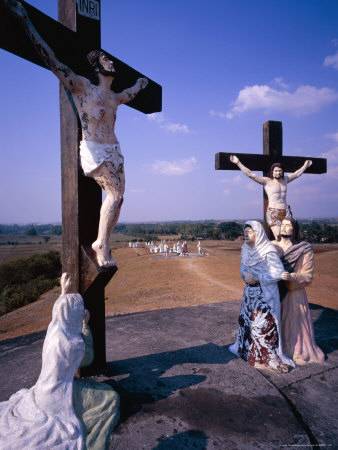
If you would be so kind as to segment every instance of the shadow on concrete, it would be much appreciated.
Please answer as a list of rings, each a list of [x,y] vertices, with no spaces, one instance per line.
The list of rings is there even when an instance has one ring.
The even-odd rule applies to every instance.
[[[211,369],[203,365],[218,364],[226,364],[237,357],[228,351],[228,346],[224,347],[212,343],[173,351],[154,354],[117,361],[109,362],[103,372],[107,378],[105,382],[111,385],[119,394],[121,398],[121,413],[120,424],[140,410],[143,404],[150,403],[169,397],[175,391],[197,385],[206,379],[206,375],[210,373]],[[203,367],[189,368],[190,374],[176,374],[174,368],[186,364],[202,365]],[[170,376],[163,376],[168,370],[172,370]]]
[[[290,411],[289,407],[281,395],[264,394],[256,396],[231,394],[220,383],[220,389],[199,386],[184,389],[166,399],[144,405],[139,413],[128,421],[118,425],[112,437],[111,450],[139,449],[143,448],[167,450],[200,449],[277,449],[283,446],[299,448],[304,447],[311,447],[310,442],[302,426]]]
[[[313,304],[309,304],[314,327],[315,336],[317,345],[322,349],[325,354],[331,353],[338,349],[338,336],[337,332],[338,328],[338,311],[330,308],[323,307],[319,305]]]
[[[201,450],[206,449],[207,445],[207,435],[203,431],[195,430],[191,430],[176,434],[167,438],[159,439],[159,444],[155,446],[152,450],[167,450],[188,449],[192,449]]]
[[[28,345],[31,345],[36,342],[40,340],[44,340],[47,331],[43,329],[43,331],[36,332],[29,334],[13,338],[5,339],[7,340],[0,341],[0,352],[2,352],[8,350],[8,348],[13,348],[20,347]]]

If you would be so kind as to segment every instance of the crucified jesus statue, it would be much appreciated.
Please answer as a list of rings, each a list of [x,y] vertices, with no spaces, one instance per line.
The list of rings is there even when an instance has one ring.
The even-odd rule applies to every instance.
[[[273,233],[276,240],[280,239],[280,230],[282,221],[286,218],[290,218],[291,220],[292,215],[290,207],[286,202],[287,184],[299,177],[303,174],[306,169],[312,165],[312,160],[306,160],[303,166],[293,173],[284,176],[284,171],[281,163],[276,163],[271,166],[269,172],[269,177],[263,177],[256,174],[242,164],[236,155],[231,155],[230,160],[247,176],[259,184],[263,185],[268,198],[268,207],[266,213],[266,220]]]
[[[82,126],[82,140],[80,144],[80,154],[81,164],[85,175],[94,179],[106,193],[106,198],[101,206],[98,234],[97,239],[92,244],[98,265],[105,268],[117,265],[112,256],[109,244],[109,238],[117,222],[122,204],[125,187],[124,160],[115,132],[116,111],[119,105],[127,103],[135,98],[138,93],[147,86],[148,82],[147,78],[139,78],[133,86],[119,93],[115,93],[111,88],[115,75],[114,63],[107,54],[99,50],[93,50],[87,55],[87,59],[96,74],[97,80],[96,84],[83,77],[76,74],[68,67],[58,60],[54,52],[38,33],[29,18],[25,9],[21,3],[15,0],[5,0],[4,2],[11,12],[22,24],[26,33],[46,65],[58,78],[65,87],[71,92]]]

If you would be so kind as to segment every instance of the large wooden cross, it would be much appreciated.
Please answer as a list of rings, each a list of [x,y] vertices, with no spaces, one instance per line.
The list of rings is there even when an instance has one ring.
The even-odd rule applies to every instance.
[[[70,274],[72,282],[72,292],[79,292],[83,295],[85,306],[91,313],[90,325],[94,342],[94,362],[90,369],[98,368],[106,363],[105,330],[105,308],[104,289],[118,268],[102,269],[97,265],[91,254],[91,243],[96,239],[102,200],[102,191],[95,181],[83,175],[79,163],[79,143],[81,139],[81,127],[78,115],[70,93],[60,84],[61,157],[62,187],[62,269]],[[91,69],[85,58],[89,51],[101,48],[100,27],[100,0],[58,0],[58,11],[59,23],[23,1],[22,1],[33,24],[41,36],[54,51],[58,59],[69,67],[77,74],[90,78]],[[0,47],[45,68],[44,63],[29,40],[20,24],[10,15],[0,0]],[[147,88],[141,92],[127,105],[144,113],[151,113],[161,111],[162,91],[161,86],[152,81],[147,77],[149,81]],[[118,77],[113,86],[115,93],[133,85],[143,75],[112,56]],[[38,85],[36,89],[38,96]]]
[[[283,163],[284,172],[293,172],[300,168],[308,158],[312,160],[312,165],[306,171],[306,173],[318,174],[327,172],[327,164],[326,159],[320,158],[289,156],[283,156],[282,147],[282,122],[276,121],[268,121],[263,124],[263,154],[227,153],[222,152],[215,155],[215,170],[240,170],[237,166],[230,161],[230,155],[236,155],[244,165],[252,171],[263,171],[263,176],[267,176],[271,165],[277,162]],[[266,222],[266,211],[268,204],[268,199],[263,187],[263,203],[264,227],[268,235],[272,237],[271,231]]]

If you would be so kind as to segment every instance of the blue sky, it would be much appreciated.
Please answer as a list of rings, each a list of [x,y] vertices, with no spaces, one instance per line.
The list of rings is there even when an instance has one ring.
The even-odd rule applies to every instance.
[[[328,173],[321,175],[305,175],[288,186],[288,201],[296,218],[338,217],[338,3],[330,0],[212,0],[208,2],[197,0],[144,1],[126,0],[122,2],[102,0],[102,48],[163,86],[163,113],[147,116],[126,106],[119,107],[116,130],[125,157],[126,191],[120,221],[202,220],[207,219],[250,219],[262,217],[262,188],[239,172],[214,171],[214,154],[221,151],[251,153],[262,153],[262,125],[267,120],[283,121],[283,154],[293,156],[328,157]],[[58,82],[53,74],[0,49],[1,142],[0,223],[52,222],[61,220]],[[30,0],[31,4],[55,19],[57,15],[57,0]]]

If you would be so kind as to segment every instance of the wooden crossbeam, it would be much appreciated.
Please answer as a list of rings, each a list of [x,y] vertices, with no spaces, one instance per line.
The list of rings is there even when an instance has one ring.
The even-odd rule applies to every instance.
[[[300,168],[304,164],[307,159],[311,159],[312,165],[306,171],[306,173],[319,174],[327,172],[327,160],[324,158],[310,158],[294,156],[284,156],[277,158],[272,158],[268,155],[262,155],[243,153],[230,153],[220,152],[215,155],[215,170],[241,170],[230,161],[230,155],[236,155],[244,165],[253,171],[259,171],[268,172],[272,164],[278,162],[282,163],[286,172],[292,172]]]
[[[69,13],[65,2],[59,1],[59,22],[53,19],[27,3],[22,1],[33,24],[41,36],[53,50],[59,60],[69,67],[77,74],[92,79],[92,71],[86,59],[86,55],[92,50],[101,50],[100,37],[100,22],[77,14],[76,7],[76,2],[72,2],[74,11]],[[22,27],[18,26],[16,19],[10,15],[3,4],[3,0],[0,0],[0,47],[20,57],[46,68],[44,63],[27,37]],[[149,86],[127,105],[146,114],[162,111],[162,87],[147,77]],[[134,69],[115,57],[110,55],[113,60],[117,76],[112,86],[114,92],[120,92],[134,84],[138,78],[147,76]],[[92,32],[87,32],[89,27]]]

